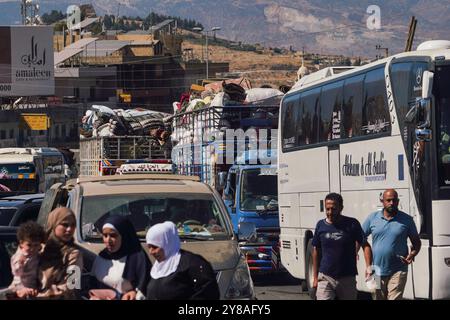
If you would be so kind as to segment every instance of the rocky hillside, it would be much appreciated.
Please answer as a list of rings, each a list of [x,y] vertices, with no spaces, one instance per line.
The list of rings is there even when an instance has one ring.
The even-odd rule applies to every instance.
[[[410,18],[414,14],[418,20],[415,45],[422,41],[435,38],[449,39],[450,23],[450,0],[399,0],[395,1],[381,0],[259,0],[252,1],[236,0],[209,1],[211,0],[90,0],[99,14],[131,15],[144,17],[151,11],[169,15],[179,16],[197,20],[207,27],[221,26],[219,35],[234,41],[240,41],[250,43],[259,43],[267,47],[292,47],[298,49],[305,47],[307,51],[372,56],[379,54],[375,49],[376,44],[389,48],[390,54],[402,51],[405,45]],[[20,1],[0,0],[0,15],[2,23],[7,24],[20,21]],[[368,30],[367,25],[368,15],[367,8],[374,3],[381,8],[381,30]],[[68,0],[40,0],[42,13],[55,9],[64,11],[67,5],[75,2]]]

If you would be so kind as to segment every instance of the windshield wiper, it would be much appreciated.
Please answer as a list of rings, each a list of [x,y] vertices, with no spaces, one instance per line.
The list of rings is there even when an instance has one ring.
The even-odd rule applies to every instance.
[[[259,215],[267,214],[269,213],[273,213],[278,211],[278,207],[277,209],[270,209],[256,210],[256,213]]]
[[[192,234],[186,234],[182,235],[179,235],[179,238],[182,239],[189,239],[200,240],[204,241],[213,240],[213,238],[209,236],[205,236]]]

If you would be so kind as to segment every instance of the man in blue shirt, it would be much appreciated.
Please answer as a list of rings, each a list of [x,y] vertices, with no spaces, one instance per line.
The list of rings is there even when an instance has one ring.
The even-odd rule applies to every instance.
[[[375,289],[374,298],[378,300],[393,300],[402,299],[407,277],[408,266],[421,249],[421,242],[415,225],[412,217],[405,213],[398,210],[399,201],[397,192],[393,189],[384,190],[382,201],[383,209],[373,212],[366,220],[363,224],[363,229],[366,237],[372,234],[372,246],[375,274],[380,277],[379,288]],[[412,250],[408,253],[407,239],[409,238],[412,244]]]
[[[317,300],[331,300],[336,297],[342,300],[353,300],[357,299],[356,281],[355,277],[357,273],[357,252],[363,244],[366,266],[370,266],[372,261],[370,245],[365,245],[365,240],[360,223],[356,219],[341,215],[343,208],[343,200],[340,194],[334,193],[330,193],[325,198],[326,219],[320,220],[317,224],[312,242],[313,248],[312,256],[313,262],[313,288],[316,288],[316,296]]]

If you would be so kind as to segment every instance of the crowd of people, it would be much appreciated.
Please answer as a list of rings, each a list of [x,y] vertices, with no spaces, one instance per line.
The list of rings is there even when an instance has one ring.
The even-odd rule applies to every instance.
[[[343,199],[341,195],[334,193],[328,194],[325,199],[326,218],[317,223],[312,243],[313,249],[313,287],[316,292],[314,297],[318,300],[331,300],[337,298],[343,300],[353,300],[357,298],[356,280],[358,251],[363,248],[366,270],[365,275],[368,286],[373,288],[372,297],[377,300],[393,300],[402,299],[407,279],[408,266],[421,249],[421,242],[413,218],[398,209],[399,201],[398,193],[393,188],[384,191],[381,201],[383,208],[370,214],[362,225],[356,219],[342,215],[343,205]],[[407,244],[408,237],[410,239],[412,246],[410,251]],[[368,236],[372,236],[372,246],[367,242]]]
[[[46,230],[35,222],[30,221],[21,225],[18,230],[19,245],[17,251],[11,258],[11,265],[14,278],[9,288],[8,299],[55,299],[128,300],[220,299],[220,293],[213,269],[209,262],[199,255],[181,249],[177,229],[174,223],[169,221],[152,226],[147,233],[146,240],[149,253],[156,260],[153,266],[147,254],[142,247],[132,224],[127,218],[120,216],[112,216],[106,219],[102,227],[103,242],[105,247],[96,257],[90,272],[86,286],[80,286],[80,277],[83,267],[82,254],[74,243],[75,215],[69,208],[61,207],[52,211],[49,216]]]
[[[168,221],[154,225],[147,231],[146,240],[148,255],[142,247],[132,223],[124,216],[110,216],[102,224],[102,235],[105,248],[97,255],[90,271],[88,284],[82,287],[78,281],[83,269],[83,256],[74,243],[76,219],[70,208],[60,207],[49,214],[46,230],[36,222],[28,221],[20,226],[17,233],[18,249],[11,259],[11,267],[14,278],[9,288],[9,299],[43,299],[144,300],[219,299],[220,293],[214,272],[210,263],[201,256],[181,249],[179,236],[175,223]],[[342,215],[344,206],[342,196],[336,193],[330,193],[325,198],[326,217],[317,223],[312,241],[313,279],[314,298],[318,300],[357,300],[356,282],[358,251],[362,248],[366,267],[365,275],[368,287],[373,289],[373,298],[377,300],[390,300],[401,299],[406,285],[408,268],[421,249],[421,242],[412,217],[398,209],[399,199],[395,189],[387,189],[381,198],[382,208],[370,214],[362,225],[356,219]],[[148,256],[156,258],[153,266]],[[408,237],[412,245],[410,251],[407,244]],[[368,236],[372,236],[372,246],[368,241]]]

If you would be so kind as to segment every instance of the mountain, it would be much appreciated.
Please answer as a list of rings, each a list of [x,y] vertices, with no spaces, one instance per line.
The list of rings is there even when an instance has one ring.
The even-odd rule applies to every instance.
[[[433,39],[449,39],[450,23],[450,0],[399,0],[395,1],[381,0],[265,0],[246,1],[242,0],[158,0],[92,0],[91,2],[99,15],[108,14],[145,17],[151,11],[163,14],[198,20],[208,28],[218,26],[222,28],[216,35],[235,41],[241,41],[247,43],[259,43],[267,47],[291,47],[300,50],[304,47],[309,52],[372,56],[385,53],[376,51],[375,46],[388,47],[390,54],[403,51],[407,37],[409,22],[413,14],[418,20],[414,48],[422,41]],[[20,1],[0,0],[0,21],[5,24],[13,23],[20,20]],[[367,26],[367,21],[373,13],[366,13],[369,5],[378,5],[381,13],[381,29],[371,31]],[[59,0],[60,1],[40,0],[42,14],[55,9],[64,11],[68,5],[77,1]]]

